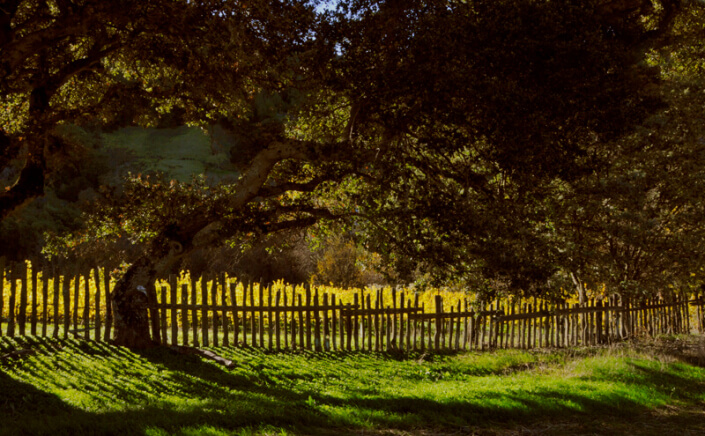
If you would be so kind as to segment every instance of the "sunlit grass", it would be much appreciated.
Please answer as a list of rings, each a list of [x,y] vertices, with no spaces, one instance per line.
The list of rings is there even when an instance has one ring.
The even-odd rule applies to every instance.
[[[230,370],[197,356],[176,354],[164,347],[140,353],[95,342],[30,338],[1,338],[0,356],[17,349],[33,349],[35,353],[16,360],[6,359],[0,365],[0,434],[37,434],[256,435],[321,434],[395,431],[412,433],[424,429],[438,433],[451,433],[474,428],[510,429],[520,425],[540,426],[553,421],[582,426],[588,416],[613,429],[625,425],[625,417],[638,429],[644,419],[652,419],[660,411],[701,409],[705,403],[705,369],[670,356],[621,347],[531,352],[517,350],[451,355],[428,354],[312,353],[272,353],[246,348],[222,348],[213,350],[237,364]],[[684,418],[674,423],[703,431],[705,421]],[[648,429],[633,434],[651,434]]]

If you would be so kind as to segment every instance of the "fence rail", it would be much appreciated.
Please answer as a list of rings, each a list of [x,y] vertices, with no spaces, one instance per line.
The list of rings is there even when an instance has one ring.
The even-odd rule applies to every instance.
[[[343,297],[306,286],[288,290],[237,283],[222,274],[206,278],[179,280],[173,276],[156,284],[156,301],[148,308],[153,339],[163,344],[203,346],[248,346],[272,349],[345,350],[389,351],[394,350],[478,350],[497,348],[567,347],[608,343],[639,336],[701,332],[705,327],[705,297],[677,294],[667,300],[623,300],[613,297],[580,305],[534,299],[517,301],[501,300],[479,303],[463,299],[450,302],[437,295],[427,304],[419,300],[419,294],[390,290],[362,291]],[[109,295],[112,283],[104,270],[97,268],[83,274],[63,275],[27,270],[25,263],[7,266],[0,264],[0,336],[25,336],[77,337],[107,341],[112,337],[112,318]]]

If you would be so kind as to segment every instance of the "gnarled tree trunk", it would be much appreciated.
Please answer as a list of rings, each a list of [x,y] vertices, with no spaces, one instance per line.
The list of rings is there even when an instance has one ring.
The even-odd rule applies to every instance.
[[[199,222],[191,222],[192,226],[185,226],[185,228],[168,228],[152,242],[149,249],[135,262],[128,269],[122,278],[117,282],[111,294],[114,323],[114,335],[113,344],[135,349],[149,348],[159,344],[158,326],[153,326],[154,338],[150,335],[150,327],[149,308],[156,303],[156,294],[154,283],[157,278],[163,276],[177,260],[194,249],[192,242],[194,236],[204,225]]]
[[[150,300],[147,289],[152,290],[157,274],[156,263],[147,256],[144,256],[128,268],[124,276],[118,281],[111,294],[114,324],[114,344],[136,349],[149,348],[157,344],[150,336],[149,320],[148,311]]]

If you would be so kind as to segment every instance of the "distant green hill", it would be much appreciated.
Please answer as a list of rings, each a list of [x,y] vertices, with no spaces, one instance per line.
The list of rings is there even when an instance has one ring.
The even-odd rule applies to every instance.
[[[221,127],[216,125],[209,128],[207,132],[197,127],[155,128],[128,127],[111,132],[91,132],[77,126],[63,126],[56,132],[67,145],[68,154],[60,157],[52,163],[56,168],[47,184],[46,195],[33,201],[0,225],[0,254],[12,257],[24,257],[36,255],[42,244],[42,235],[45,231],[60,232],[73,229],[80,224],[80,202],[94,198],[100,185],[119,186],[128,174],[149,174],[162,173],[167,180],[173,179],[187,183],[195,176],[204,174],[210,183],[233,182],[238,176],[238,172],[230,161],[230,152],[238,141]]]
[[[205,174],[211,181],[216,182],[237,177],[237,170],[230,164],[229,153],[234,142],[221,127],[213,126],[208,133],[199,128],[186,126],[166,129],[129,127],[101,135],[103,144],[98,153],[104,154],[112,172],[103,176],[101,182],[107,184],[119,183],[128,171],[145,173],[160,172],[170,179],[175,179],[182,182],[189,182],[194,175]],[[112,159],[116,154],[122,157],[118,160]]]

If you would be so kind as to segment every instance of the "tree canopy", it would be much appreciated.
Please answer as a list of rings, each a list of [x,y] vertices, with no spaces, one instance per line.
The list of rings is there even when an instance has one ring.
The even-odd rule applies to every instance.
[[[695,283],[701,257],[700,205],[702,136],[697,107],[702,104],[702,8],[697,2],[636,0],[546,1],[357,0],[339,3],[334,10],[317,10],[314,2],[293,0],[213,1],[6,1],[0,10],[1,96],[5,109],[0,137],[6,189],[0,195],[0,213],[3,218],[43,191],[47,180],[73,152],[58,127],[68,125],[107,130],[129,125],[222,127],[232,138],[229,153],[232,175],[214,183],[197,178],[191,183],[154,173],[132,177],[124,187],[103,187],[78,242],[129,235],[144,247],[112,293],[118,315],[117,342],[128,345],[146,345],[146,320],[136,316],[132,295],[192,250],[225,242],[243,245],[255,238],[331,220],[348,227],[362,245],[385,256],[402,274],[421,269],[442,278],[462,279],[490,292],[560,293],[572,286],[583,299],[586,286],[609,285],[624,292]]]

